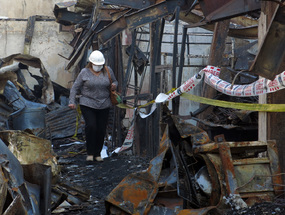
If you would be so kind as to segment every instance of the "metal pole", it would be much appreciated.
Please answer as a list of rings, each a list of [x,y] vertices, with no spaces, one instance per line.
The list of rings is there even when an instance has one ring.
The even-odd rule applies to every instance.
[[[178,77],[177,86],[180,86],[182,81],[182,76],[184,64],[184,57],[186,41],[187,31],[188,28],[184,27],[183,30],[182,42],[181,49],[180,57],[179,70]],[[179,97],[174,98],[176,106],[175,107],[173,110],[174,115],[178,115],[179,113],[180,96],[177,96]]]
[[[182,41],[181,50],[180,57],[179,70],[178,77],[178,81],[177,85],[180,86],[182,81],[182,76],[184,64],[184,62],[185,58],[184,60],[185,48],[186,42],[187,32],[188,28],[184,27],[183,30]],[[177,98],[179,98],[178,96]]]
[[[176,7],[175,22],[174,40],[173,49],[173,56],[172,73],[172,88],[176,88],[177,87],[176,78],[176,73],[177,55],[177,49],[178,49],[177,45],[178,31],[179,19],[180,7],[178,6]],[[177,115],[179,110],[177,109],[179,109],[176,98],[172,100],[172,104],[173,114],[176,115]]]

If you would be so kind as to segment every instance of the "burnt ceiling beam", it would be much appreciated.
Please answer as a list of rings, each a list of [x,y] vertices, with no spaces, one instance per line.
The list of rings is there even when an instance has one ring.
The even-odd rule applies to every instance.
[[[218,0],[214,1],[210,0],[200,0],[199,3],[203,12],[206,21],[209,22],[227,19],[233,17],[239,16],[250,12],[257,11],[261,9],[261,5],[260,1],[252,0],[243,1],[237,0]]]
[[[66,10],[68,9],[56,9],[54,12],[54,13],[56,17],[56,22],[57,22],[64,25],[70,25],[79,24],[84,22],[88,23],[88,22],[90,18],[91,17],[87,17],[80,14],[82,13],[76,13],[68,11]]]
[[[127,24],[124,15],[123,15],[119,17],[119,18],[112,22],[104,28],[97,33],[99,34],[97,34],[99,42],[103,44],[104,43],[108,41],[113,38],[120,33],[125,29],[127,28]]]
[[[126,18],[127,24],[129,29],[133,29],[158,20],[174,12],[175,9],[177,4],[176,5],[176,2],[169,1],[171,2],[162,2],[139,11],[126,16]]]
[[[82,54],[82,53],[87,45],[93,37],[95,34],[96,36],[97,31],[101,30],[102,28],[106,26],[109,22],[105,21],[98,21],[92,25],[91,29],[89,29],[87,33],[83,36],[82,41],[79,46],[69,58],[70,60],[68,64],[65,69],[70,69]]]
[[[175,9],[178,3],[178,1],[165,1],[160,3],[159,3],[136,12],[130,13],[130,11],[129,11],[111,23],[99,32],[98,33],[98,38],[101,43],[105,43],[109,40],[113,38],[127,28],[131,30],[140,27],[144,25],[158,20],[174,12]]]
[[[258,37],[258,23],[256,20],[252,20],[245,17],[237,17],[232,19],[231,18],[231,22],[235,23],[240,26],[241,26],[243,27],[237,28],[229,28],[228,36],[238,38],[257,39]],[[188,27],[194,27],[193,24],[194,22],[197,27],[199,27],[203,28],[207,30],[214,31],[215,25],[215,23],[209,23],[203,22],[202,24],[201,19],[202,21],[203,17],[193,13],[189,13],[186,17],[185,15],[185,11],[181,11],[180,14],[180,20],[181,20],[191,25],[187,26]],[[242,24],[243,23],[247,24],[243,26],[242,25]],[[245,22],[243,21],[246,20]]]
[[[131,8],[136,9],[140,9],[148,7],[154,4],[155,4],[155,0],[123,0],[104,0],[104,4],[116,5],[119,6]]]

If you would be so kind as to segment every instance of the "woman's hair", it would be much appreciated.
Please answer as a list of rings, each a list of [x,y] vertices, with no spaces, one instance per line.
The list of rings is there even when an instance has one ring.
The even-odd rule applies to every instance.
[[[88,68],[93,70],[92,67],[92,63],[90,62],[89,61],[85,68]],[[104,74],[105,76],[105,65],[104,63],[102,71]]]
[[[92,63],[90,62],[89,61],[85,68],[92,68]]]

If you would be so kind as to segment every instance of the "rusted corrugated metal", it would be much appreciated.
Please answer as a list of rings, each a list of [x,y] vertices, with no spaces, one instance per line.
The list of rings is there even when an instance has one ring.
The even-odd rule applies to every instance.
[[[0,98],[0,131],[8,129],[8,120],[9,116],[13,111],[12,107],[10,107],[10,106],[6,104],[5,100],[1,97]]]
[[[77,120],[78,113],[74,110],[71,109],[67,106],[63,106],[51,111],[46,114],[46,138],[49,139],[56,139],[73,136],[77,131],[78,134],[82,133],[82,123],[81,125],[82,120],[80,119]],[[77,126],[78,124],[78,129],[76,132]]]

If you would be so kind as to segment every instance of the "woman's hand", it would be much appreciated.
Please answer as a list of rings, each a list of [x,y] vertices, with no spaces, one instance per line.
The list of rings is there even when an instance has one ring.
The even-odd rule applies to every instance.
[[[76,109],[76,105],[74,104],[69,104],[68,107],[72,109]]]
[[[111,86],[111,90],[116,90],[117,87],[116,84],[112,83]]]

